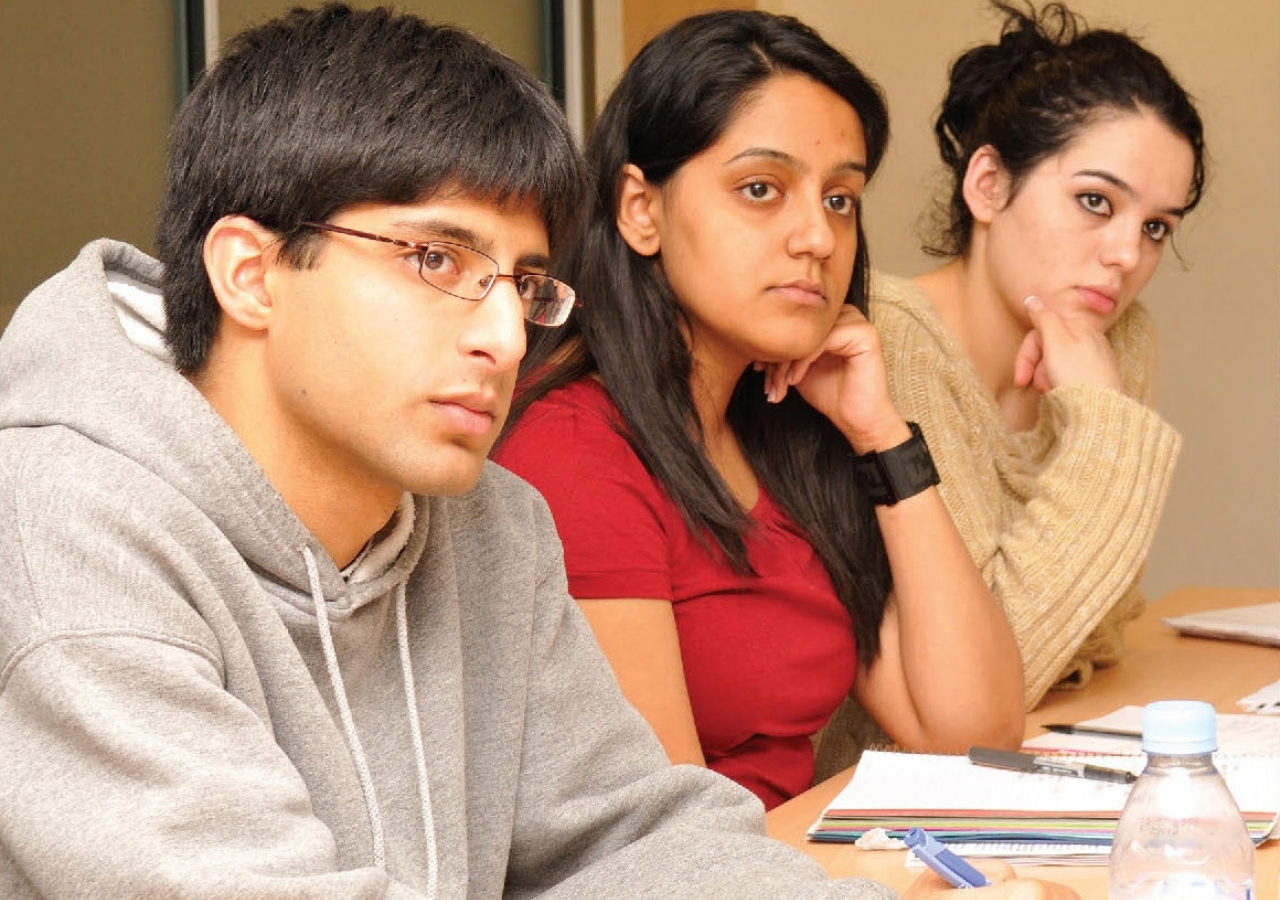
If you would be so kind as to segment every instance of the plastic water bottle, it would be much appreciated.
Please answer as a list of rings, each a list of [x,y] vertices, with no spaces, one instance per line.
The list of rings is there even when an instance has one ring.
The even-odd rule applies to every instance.
[[[1148,755],[1147,765],[1134,785],[1119,820],[1110,855],[1110,900],[1252,900],[1254,884],[1254,848],[1238,807],[1213,763],[1212,752],[1217,748],[1216,713],[1210,704],[1197,701],[1163,701],[1146,705],[1143,714],[1143,749]]]

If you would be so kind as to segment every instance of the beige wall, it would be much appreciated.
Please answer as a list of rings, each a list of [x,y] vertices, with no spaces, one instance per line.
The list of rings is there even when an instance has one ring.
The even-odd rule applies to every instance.
[[[1160,408],[1185,436],[1184,450],[1143,584],[1152,597],[1184,584],[1280,586],[1280,5],[1273,0],[1234,0],[1227,16],[1222,6],[1197,0],[1071,0],[1092,24],[1125,28],[1162,56],[1198,100],[1206,122],[1212,169],[1208,195],[1175,240],[1184,263],[1171,253],[1144,295],[1161,333]],[[803,18],[881,82],[889,98],[894,134],[886,162],[867,196],[868,233],[875,266],[912,275],[932,265],[919,248],[917,222],[935,195],[938,171],[930,124],[945,85],[947,64],[960,50],[997,34],[998,24],[984,0],[759,0],[756,7]],[[611,85],[625,60],[620,34],[597,34],[597,80]],[[633,28],[646,14],[646,0],[596,0],[619,9],[609,20]],[[712,4],[677,0],[662,5],[665,21]]]
[[[721,9],[753,9],[758,5],[752,0],[640,0],[624,4],[625,11],[623,43],[626,60],[632,58],[646,42],[664,28],[678,20],[695,13]]]
[[[1207,197],[1182,227],[1176,243],[1185,265],[1170,253],[1143,296],[1155,315],[1161,337],[1160,408],[1184,435],[1184,449],[1144,582],[1150,596],[1188,583],[1280,587],[1280,5],[1273,0],[1234,0],[1227,16],[1222,6],[1197,0],[1072,0],[1092,24],[1126,28],[1162,56],[1197,99],[1206,124],[1212,169]],[[880,81],[889,96],[894,135],[887,163],[867,196],[870,249],[877,266],[910,275],[931,264],[918,248],[914,225],[932,196],[928,176],[938,170],[929,125],[945,83],[947,62],[962,48],[996,34],[998,26],[983,0],[770,0],[761,6],[806,19]]]
[[[541,77],[543,64],[541,6],[539,0],[397,0],[390,4],[399,11],[420,15],[434,22],[458,24],[470,29],[502,49]],[[298,5],[319,5],[311,0],[218,0],[220,35],[227,36],[281,14]],[[350,5],[360,8],[370,8],[389,5],[387,0],[346,0]]]

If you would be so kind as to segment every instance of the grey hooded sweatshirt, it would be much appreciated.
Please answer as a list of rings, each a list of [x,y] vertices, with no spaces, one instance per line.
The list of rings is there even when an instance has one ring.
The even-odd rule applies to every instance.
[[[800,853],[763,837],[761,807],[751,794],[704,768],[669,766],[653,733],[625,700],[566,588],[558,539],[544,502],[527,484],[489,463],[475,489],[458,498],[410,498],[354,571],[339,572],[217,412],[163,357],[156,262],[130,246],[99,240],[23,302],[0,343],[0,897],[394,898],[666,898],[889,897],[887,889],[865,880],[830,882]]]

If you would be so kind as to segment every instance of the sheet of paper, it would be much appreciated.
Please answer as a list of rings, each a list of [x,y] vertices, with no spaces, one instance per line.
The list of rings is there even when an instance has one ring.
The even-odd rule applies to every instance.
[[[1280,756],[1280,718],[1246,714],[1218,714],[1218,730],[1219,754],[1235,756],[1265,755]],[[1134,740],[1099,736],[1047,733],[1023,742],[1023,748],[1045,751],[1137,755],[1141,754],[1140,742]],[[1092,726],[1141,732],[1142,706],[1125,706],[1105,716],[1071,724],[1085,727]]]
[[[825,814],[836,814],[845,810],[864,816],[901,813],[946,815],[955,813],[978,816],[988,812],[1019,815],[1100,813],[1118,815],[1128,796],[1130,785],[1054,775],[1018,772],[975,765],[963,756],[867,751],[863,754],[848,785],[832,801]],[[1280,756],[1272,754],[1267,758],[1222,756],[1216,759],[1226,782],[1244,811],[1280,812]],[[1090,758],[1095,765],[1141,772],[1146,757],[1130,754]]]
[[[964,756],[867,751],[862,756],[850,782],[829,805],[829,811],[850,809],[865,814],[912,812],[980,814],[984,811],[1037,813],[1118,813],[1127,798],[1131,785],[1052,775],[1018,772],[975,765]],[[1094,764],[1139,772],[1146,760],[1132,757],[1097,757]]]
[[[1264,715],[1280,715],[1280,681],[1277,681],[1250,694],[1238,701],[1238,706],[1249,712]]]
[[[1213,610],[1170,618],[1162,618],[1162,622],[1185,634],[1229,639],[1280,646],[1280,602]]]

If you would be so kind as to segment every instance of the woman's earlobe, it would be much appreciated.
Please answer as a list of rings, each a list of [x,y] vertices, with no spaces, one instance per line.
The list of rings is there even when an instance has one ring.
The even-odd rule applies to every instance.
[[[623,238],[634,251],[644,256],[652,256],[658,253],[661,245],[659,227],[659,220],[661,213],[661,195],[659,190],[648,182],[641,170],[633,164],[626,164],[619,177],[618,202],[616,225]]]
[[[250,330],[262,330],[267,327],[273,305],[266,277],[274,258],[276,236],[250,218],[243,216],[226,216],[216,222],[206,236],[203,251],[203,260],[212,289],[224,314],[239,325]]]
[[[998,152],[990,145],[983,145],[970,156],[962,187],[965,201],[975,221],[985,224],[989,223],[995,214],[1004,208],[1008,201],[1011,178]]]

